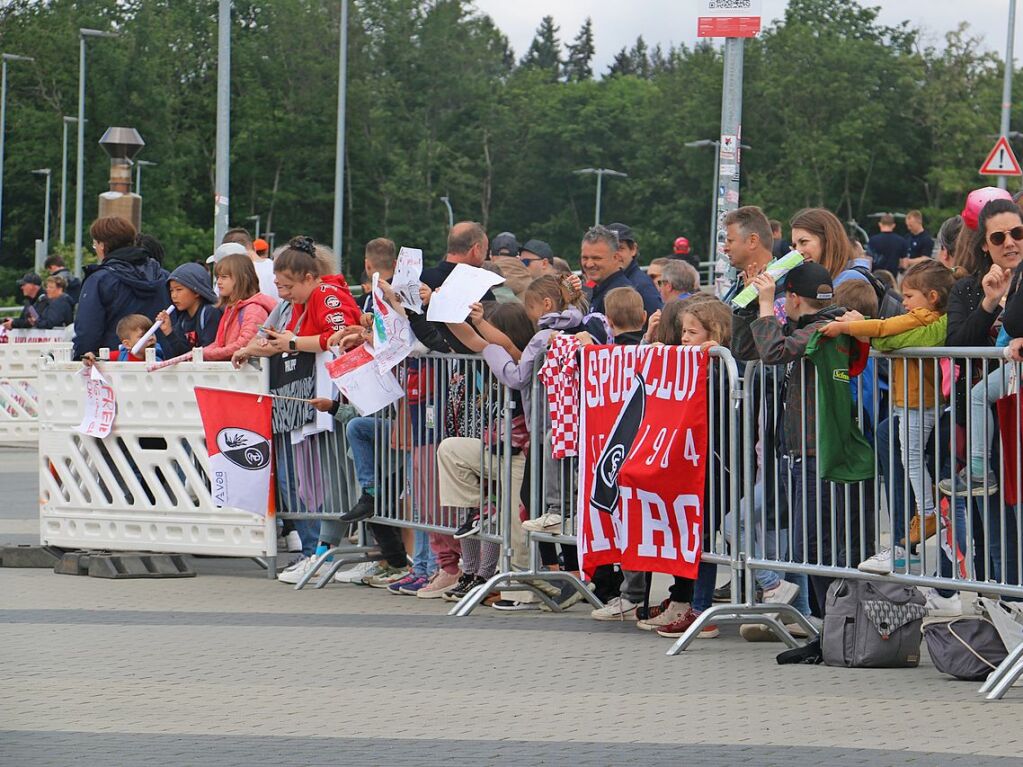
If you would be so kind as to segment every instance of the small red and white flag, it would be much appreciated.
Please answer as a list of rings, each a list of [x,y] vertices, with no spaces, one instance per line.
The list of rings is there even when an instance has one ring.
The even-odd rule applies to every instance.
[[[216,506],[236,508],[256,514],[267,515],[269,506],[272,461],[271,400],[269,396],[199,387],[195,387],[195,394],[205,433],[210,466],[211,495]]]

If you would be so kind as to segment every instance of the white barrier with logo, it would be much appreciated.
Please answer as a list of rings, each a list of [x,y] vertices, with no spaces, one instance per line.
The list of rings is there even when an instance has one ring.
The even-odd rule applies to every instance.
[[[38,437],[38,406],[37,381],[42,358],[59,350],[70,350],[72,346],[68,339],[68,329],[42,330],[17,329],[0,333],[0,445],[35,443]]]
[[[71,548],[168,552],[231,556],[274,556],[276,552],[276,523],[272,513],[260,515],[238,509],[216,507],[209,492],[210,465],[193,387],[199,386],[257,393],[267,392],[267,373],[250,365],[235,371],[229,362],[186,362],[148,373],[144,363],[99,363],[102,374],[115,391],[117,410],[112,432],[103,439],[83,436],[74,429],[83,421],[85,388],[79,362],[72,363],[66,351],[62,361],[46,360],[42,367],[39,386],[40,536],[43,544]]]

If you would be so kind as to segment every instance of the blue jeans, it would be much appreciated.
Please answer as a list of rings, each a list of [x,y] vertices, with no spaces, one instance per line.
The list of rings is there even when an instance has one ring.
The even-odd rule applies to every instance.
[[[290,440],[287,434],[275,434],[277,498],[280,511],[286,513],[304,513],[308,511],[304,504],[298,496],[293,454],[290,448]],[[303,556],[309,557],[314,554],[317,546],[320,524],[318,520],[308,519],[294,519],[292,523],[301,540]]]
[[[364,492],[368,489],[375,487],[375,443],[377,426],[379,422],[380,433],[388,446],[391,421],[387,419],[372,417],[357,417],[350,420],[346,427],[346,432],[348,443],[352,453],[356,474],[356,480]]]

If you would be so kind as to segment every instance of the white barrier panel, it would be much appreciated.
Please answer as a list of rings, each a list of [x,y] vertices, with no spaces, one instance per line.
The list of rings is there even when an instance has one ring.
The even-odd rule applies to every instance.
[[[60,350],[71,350],[72,344],[66,340],[67,334],[65,329],[50,330],[12,330],[0,334],[0,445],[37,442],[38,436],[38,374],[43,357]]]
[[[100,363],[100,371],[114,390],[117,408],[113,429],[105,439],[83,436],[74,430],[83,419],[85,390],[80,363],[47,360],[42,367],[39,389],[40,531],[42,543],[69,548],[152,551],[230,556],[274,556],[276,552],[276,526],[273,514],[259,515],[233,508],[216,508],[208,490],[209,462],[193,387],[199,386],[257,393],[267,392],[266,372],[249,366],[235,371],[228,362],[187,362],[148,373],[144,363]]]

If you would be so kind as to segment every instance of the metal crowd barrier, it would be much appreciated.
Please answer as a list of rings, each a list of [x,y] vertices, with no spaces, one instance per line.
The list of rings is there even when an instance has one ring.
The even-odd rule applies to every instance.
[[[872,477],[856,482],[828,482],[816,471],[821,434],[820,400],[786,420],[782,413],[784,369],[750,362],[744,378],[743,516],[745,529],[757,531],[743,540],[740,566],[747,571],[745,602],[739,607],[712,607],[668,652],[678,654],[694,640],[703,625],[710,622],[762,623],[790,645],[795,643],[782,622],[807,623],[792,606],[755,603],[753,578],[760,571],[809,575],[820,602],[831,578],[895,581],[921,587],[1023,598],[1019,492],[1014,503],[1006,503],[1000,492],[1007,484],[1022,488],[1020,409],[1015,408],[1009,442],[995,427],[990,408],[1020,379],[1020,364],[1005,362],[1001,349],[903,349],[891,355],[871,354],[874,372],[852,379],[861,431],[867,436],[875,470]],[[918,494],[933,499],[933,533],[916,545],[908,539]],[[1023,673],[1023,650],[1015,651],[983,689],[999,696]],[[813,364],[804,358],[793,365],[787,387],[813,386]],[[913,436],[904,460],[899,440],[913,422],[934,424],[926,444]],[[981,476],[976,483],[969,462],[971,451],[983,457],[995,478]],[[893,550],[891,573],[866,572],[879,566],[868,558],[887,549]],[[790,454],[781,449],[781,432],[764,432],[767,423],[783,428],[785,423],[800,424],[797,434],[784,434]],[[899,365],[919,366],[922,375],[903,375],[896,389],[894,372]],[[1006,450],[1015,458],[1008,466],[1001,458]],[[759,462],[751,446],[760,441]],[[899,410],[896,398],[912,405]],[[895,548],[905,539],[904,553]]]
[[[47,330],[15,329],[0,334],[0,445],[36,443],[38,439],[38,425],[39,403],[38,380],[43,358],[61,350],[70,350],[73,346],[66,338],[66,329]]]

